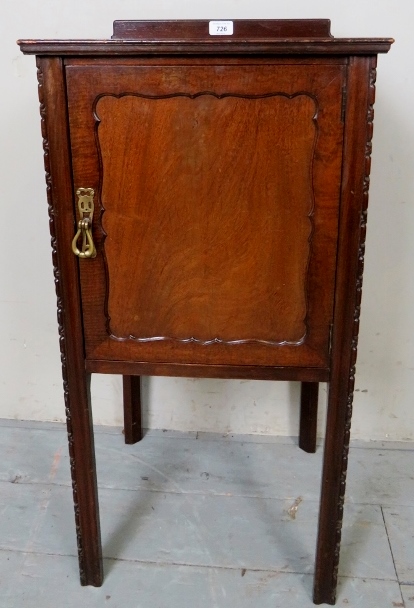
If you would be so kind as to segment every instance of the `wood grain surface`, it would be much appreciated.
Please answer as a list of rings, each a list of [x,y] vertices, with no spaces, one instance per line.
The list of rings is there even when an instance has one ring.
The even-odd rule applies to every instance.
[[[96,109],[100,122],[98,133],[102,163],[102,205],[105,210],[102,223],[106,236],[104,247],[108,271],[108,319],[111,336],[141,340],[172,339],[205,343],[256,341],[299,344],[306,338],[307,294],[307,276],[313,224],[312,161],[316,138],[316,102],[307,95],[250,98],[202,94],[193,98],[186,96],[150,99],[130,95],[117,98],[106,96],[99,100]]]

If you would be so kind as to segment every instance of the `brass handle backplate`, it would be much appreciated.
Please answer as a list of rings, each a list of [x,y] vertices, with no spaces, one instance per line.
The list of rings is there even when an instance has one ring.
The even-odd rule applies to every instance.
[[[72,250],[74,254],[81,258],[91,258],[96,257],[96,250],[94,245],[91,231],[92,227],[93,214],[94,210],[94,190],[91,188],[79,188],[76,193],[78,197],[78,206],[80,218],[78,224],[78,230],[72,242]],[[78,239],[82,237],[81,249],[78,248]]]

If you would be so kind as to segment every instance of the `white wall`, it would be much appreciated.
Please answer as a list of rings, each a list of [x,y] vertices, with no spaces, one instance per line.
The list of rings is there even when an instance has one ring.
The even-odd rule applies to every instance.
[[[111,36],[113,19],[178,18],[331,18],[334,36],[392,36],[397,39],[389,55],[379,57],[374,146],[365,278],[353,428],[353,436],[366,439],[414,440],[414,356],[413,347],[414,325],[414,183],[414,120],[412,110],[414,95],[414,73],[411,64],[414,5],[413,1],[363,0],[342,2],[294,0],[289,3],[276,3],[269,0],[214,0],[206,3],[183,0],[142,1],[84,0],[2,0],[0,7],[0,67],[2,75],[0,146],[1,203],[0,270],[0,417],[43,420],[62,420],[64,415],[56,325],[55,302],[50,252],[34,57],[22,57],[14,41],[18,38],[98,38]],[[148,378],[144,385],[146,425],[155,428],[291,435],[297,434],[299,384],[284,383]],[[119,377],[95,376],[93,381],[94,419],[96,423],[122,425],[121,384]]]

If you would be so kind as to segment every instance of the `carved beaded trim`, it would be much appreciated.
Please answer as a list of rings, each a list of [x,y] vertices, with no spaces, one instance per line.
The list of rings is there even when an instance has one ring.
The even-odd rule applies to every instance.
[[[67,375],[67,367],[65,343],[65,332],[63,322],[63,303],[61,291],[60,275],[57,252],[57,243],[55,230],[54,213],[52,193],[52,181],[50,169],[49,147],[46,117],[47,119],[47,110],[45,102],[43,84],[43,73],[41,65],[41,61],[37,58],[38,95],[40,104],[41,130],[43,141],[45,176],[51,240],[53,268],[55,287],[57,299],[57,316],[62,369],[63,386],[67,427],[70,463],[74,503],[76,531],[77,541],[81,584],[86,584],[86,579],[84,565],[84,556],[80,528],[80,521],[75,470],[74,447],[74,439],[73,435]]]
[[[360,220],[360,230],[356,287],[353,331],[351,347],[351,357],[348,384],[348,393],[344,434],[344,444],[342,456],[342,468],[341,473],[336,532],[336,541],[334,559],[332,603],[335,603],[341,538],[341,533],[343,516],[350,437],[351,420],[352,416],[356,366],[358,339],[360,319],[364,263],[368,203],[369,193],[373,128],[375,93],[376,71],[376,59],[372,59],[370,70],[367,117],[367,136],[365,148],[365,162],[362,195],[362,206]]]

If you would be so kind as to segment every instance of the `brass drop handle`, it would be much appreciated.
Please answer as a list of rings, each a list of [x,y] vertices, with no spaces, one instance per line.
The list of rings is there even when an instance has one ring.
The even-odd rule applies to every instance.
[[[74,254],[81,258],[91,258],[96,257],[96,250],[94,245],[91,231],[92,227],[93,214],[94,210],[94,204],[93,200],[94,196],[94,190],[91,188],[79,188],[76,193],[78,197],[78,204],[80,219],[78,223],[78,230],[72,242],[72,250]],[[78,247],[78,240],[80,236],[82,238],[81,251]]]

